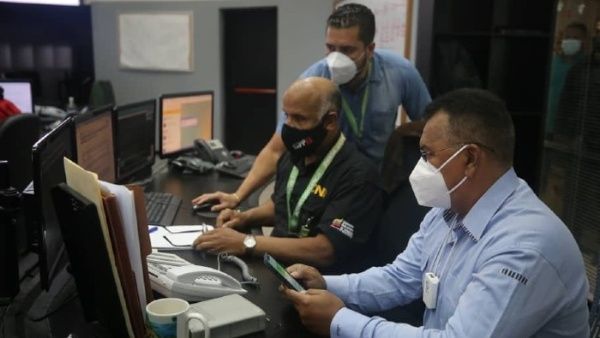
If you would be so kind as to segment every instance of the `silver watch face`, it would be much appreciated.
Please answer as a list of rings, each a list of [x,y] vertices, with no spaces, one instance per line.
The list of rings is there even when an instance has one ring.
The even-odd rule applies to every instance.
[[[250,235],[246,236],[243,242],[244,246],[247,248],[254,248],[256,245],[256,240],[254,236]]]

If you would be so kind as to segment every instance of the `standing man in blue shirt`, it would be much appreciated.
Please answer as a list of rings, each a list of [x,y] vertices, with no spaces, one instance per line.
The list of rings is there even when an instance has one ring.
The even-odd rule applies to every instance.
[[[343,133],[350,140],[368,157],[379,165],[383,157],[385,145],[394,128],[399,105],[403,107],[413,121],[420,120],[425,107],[431,99],[427,89],[418,72],[410,62],[401,56],[385,50],[376,50],[374,41],[375,29],[375,17],[370,9],[360,4],[349,4],[338,7],[328,18],[325,44],[329,55],[307,69],[300,77],[316,76],[329,78],[339,85],[343,100],[343,107],[340,124]],[[230,194],[219,192],[201,195],[192,201],[198,204],[217,198],[221,203],[213,207],[214,211],[235,207],[256,189],[268,182],[275,172],[277,162],[285,149],[280,133],[276,132],[268,143],[259,154],[250,172],[235,193]]]
[[[503,102],[489,92],[475,89],[461,89],[442,96],[427,107],[426,122],[420,142],[422,157],[409,178],[419,204],[433,207],[421,223],[420,230],[412,236],[406,249],[389,265],[369,269],[359,274],[322,277],[315,269],[302,265],[293,265],[287,269],[309,289],[305,294],[283,288],[284,294],[293,302],[306,326],[313,331],[333,337],[561,337],[585,338],[589,335],[587,300],[588,287],[582,256],[570,231],[513,171],[514,126]],[[426,305],[423,328],[363,315],[407,303],[421,297]]]

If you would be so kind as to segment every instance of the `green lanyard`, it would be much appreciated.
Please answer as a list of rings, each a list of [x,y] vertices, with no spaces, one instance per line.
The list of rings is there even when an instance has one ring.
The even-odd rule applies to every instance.
[[[357,124],[355,115],[349,105],[345,99],[342,94],[342,105],[343,111],[353,132],[358,138],[362,138],[362,136],[364,125],[364,121],[365,113],[368,101],[369,91],[369,87],[370,87],[368,82],[370,77],[371,69],[371,63],[369,63],[369,68],[366,87],[362,97],[360,117],[360,128]]]
[[[327,154],[316,170],[313,174],[308,184],[297,203],[292,214],[291,210],[290,201],[292,192],[298,177],[299,171],[297,167],[293,166],[292,170],[288,179],[286,193],[288,224],[288,229],[290,232],[296,230],[298,226],[298,221],[301,208],[316,184],[321,178],[336,155],[342,147],[345,141],[345,136],[341,133],[337,141]]]

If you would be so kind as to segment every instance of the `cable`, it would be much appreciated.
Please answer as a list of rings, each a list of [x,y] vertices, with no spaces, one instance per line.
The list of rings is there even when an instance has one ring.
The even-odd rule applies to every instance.
[[[235,256],[226,253],[222,253],[218,255],[217,264],[218,262],[218,270],[220,270],[220,260],[222,259],[227,262],[231,262],[237,265],[241,269],[242,279],[243,280],[242,284],[247,284],[258,285],[258,279],[250,274],[249,269],[246,263],[241,259]]]

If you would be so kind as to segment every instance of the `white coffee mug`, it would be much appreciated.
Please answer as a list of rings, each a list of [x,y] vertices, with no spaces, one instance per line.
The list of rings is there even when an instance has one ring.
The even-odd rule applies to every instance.
[[[210,338],[210,330],[206,319],[202,314],[195,312],[191,312],[189,303],[183,299],[175,298],[162,298],[151,302],[146,307],[146,311],[148,322],[152,332],[158,337],[163,338],[188,338],[189,334],[189,322],[193,319],[199,320],[203,325],[205,334],[204,338]]]

